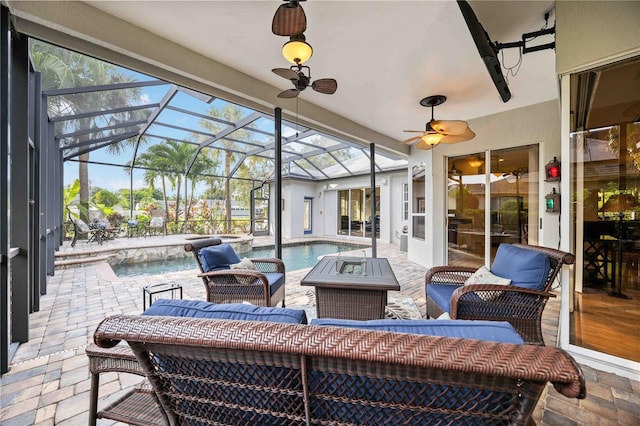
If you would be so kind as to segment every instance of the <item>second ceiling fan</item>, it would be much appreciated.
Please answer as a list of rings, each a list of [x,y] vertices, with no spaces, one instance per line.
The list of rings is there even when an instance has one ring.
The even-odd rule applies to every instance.
[[[412,137],[401,142],[406,143],[413,143],[417,141],[416,148],[427,150],[431,149],[440,143],[451,144],[466,141],[474,138],[475,134],[469,127],[467,122],[460,120],[434,120],[434,107],[443,104],[447,98],[442,95],[433,95],[422,99],[419,104],[425,107],[431,107],[431,119],[426,125],[424,130],[403,130],[406,132],[421,133],[420,135]]]
[[[280,98],[292,98],[296,97],[309,86],[314,90],[320,93],[329,94],[335,93],[337,89],[337,80],[330,78],[325,78],[311,81],[310,67],[299,64],[288,68],[276,68],[271,70],[276,74],[293,82],[294,88],[283,91],[277,95]],[[304,73],[303,69],[307,69],[308,75]]]
[[[289,36],[289,41],[283,45],[282,52],[285,59],[294,65],[289,68],[276,68],[271,70],[277,75],[291,81],[294,88],[280,92],[277,96],[281,98],[295,98],[308,87],[320,93],[333,94],[337,91],[337,80],[330,78],[325,78],[312,81],[309,66],[302,65],[313,56],[313,49],[306,39],[304,32],[306,28],[306,16],[299,2],[305,0],[285,0],[284,4],[280,5],[273,18],[272,25],[272,32],[277,35]]]

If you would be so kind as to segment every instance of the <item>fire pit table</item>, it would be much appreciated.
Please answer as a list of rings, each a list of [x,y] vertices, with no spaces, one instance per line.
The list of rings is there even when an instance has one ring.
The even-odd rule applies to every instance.
[[[387,302],[387,291],[391,290],[398,291],[400,287],[387,259],[383,258],[372,258],[324,256],[301,281],[301,285],[315,287],[317,318],[335,318],[359,320],[381,319],[385,317],[385,306]]]

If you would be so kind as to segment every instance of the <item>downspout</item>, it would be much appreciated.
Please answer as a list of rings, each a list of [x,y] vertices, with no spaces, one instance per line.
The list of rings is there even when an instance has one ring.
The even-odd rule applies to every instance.
[[[274,147],[275,171],[275,181],[274,185],[275,193],[275,238],[274,245],[276,258],[282,259],[282,181],[282,172],[281,165],[282,161],[281,156],[282,130],[282,110],[280,107],[276,107],[274,113],[274,123],[275,127],[274,131],[275,141]]]
[[[372,253],[372,258],[377,258],[376,231],[377,226],[376,213],[376,205],[375,166],[375,144],[370,142],[370,179],[371,191],[370,189],[371,199],[370,201],[371,205],[371,218],[370,222],[371,228],[371,237],[372,241],[371,245]],[[366,224],[365,226],[365,233],[366,231]]]

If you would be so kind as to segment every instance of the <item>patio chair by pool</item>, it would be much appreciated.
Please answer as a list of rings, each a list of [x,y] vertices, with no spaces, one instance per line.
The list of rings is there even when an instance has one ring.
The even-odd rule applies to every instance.
[[[87,243],[96,242],[101,245],[103,241],[104,237],[104,230],[97,227],[93,228],[89,227],[82,219],[78,218],[73,218],[69,209],[67,207],[69,219],[73,225],[74,229],[74,234],[70,246],[74,248],[80,236],[87,236]]]
[[[113,226],[108,219],[104,218],[98,221],[95,225],[103,230],[103,239],[108,240],[113,239],[117,237],[120,231],[120,226]]]
[[[138,220],[136,219],[129,219],[127,222],[127,237],[139,236],[140,234],[140,230],[141,228]]]
[[[262,306],[275,306],[280,302],[285,307],[285,266],[281,259],[273,258],[253,258],[249,261],[240,259],[231,246],[217,238],[200,239],[184,245],[185,251],[192,252],[201,272],[198,276],[202,278],[207,294],[207,301],[215,303],[238,303],[247,302]]]
[[[528,344],[544,345],[541,327],[542,314],[548,298],[557,296],[550,292],[554,281],[564,265],[572,265],[576,257],[572,254],[551,248],[530,245],[502,243],[499,247],[490,270],[482,268],[455,266],[438,266],[430,268],[425,275],[425,287],[427,299],[427,317],[437,318],[446,313],[453,319],[508,321]]]
[[[156,217],[151,217],[149,224],[147,228],[147,233],[150,235],[162,235],[167,236],[166,228],[166,224],[163,217],[154,216]]]

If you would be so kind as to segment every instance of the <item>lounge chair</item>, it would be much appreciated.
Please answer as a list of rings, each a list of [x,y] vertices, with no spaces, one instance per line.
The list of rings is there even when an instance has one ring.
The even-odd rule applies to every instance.
[[[249,262],[243,261],[249,269],[241,269],[240,259],[230,245],[217,238],[195,240],[185,245],[185,251],[192,252],[201,272],[198,276],[202,278],[207,292],[207,301],[215,303],[232,303],[247,302],[262,306],[275,306],[280,302],[285,307],[285,266],[282,260],[275,258],[252,258]]]
[[[70,246],[74,248],[80,236],[87,236],[87,243],[96,242],[100,245],[102,245],[104,238],[104,230],[97,227],[93,228],[86,224],[82,219],[78,218],[73,218],[69,209],[67,207],[69,220],[73,223],[74,227],[74,234]]]
[[[165,221],[163,217],[159,217],[151,217],[149,224],[147,228],[147,233],[150,235],[159,235],[161,234],[165,236],[167,235],[166,226]]]

